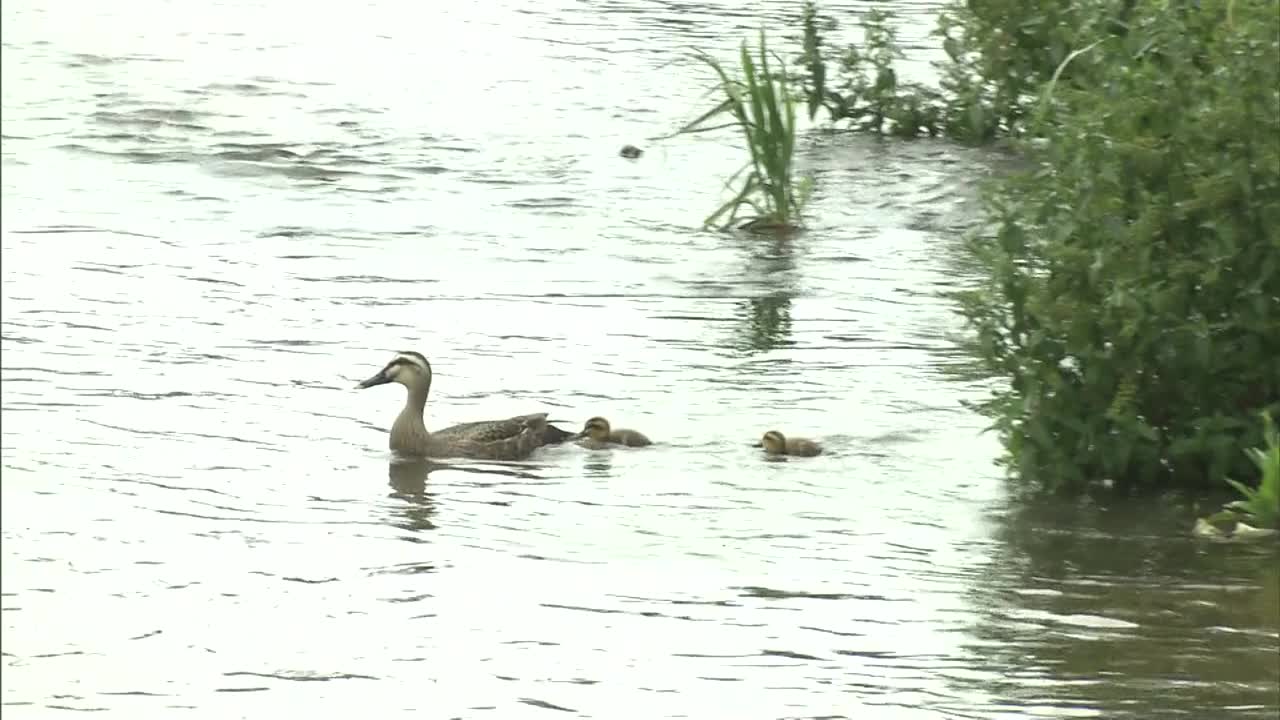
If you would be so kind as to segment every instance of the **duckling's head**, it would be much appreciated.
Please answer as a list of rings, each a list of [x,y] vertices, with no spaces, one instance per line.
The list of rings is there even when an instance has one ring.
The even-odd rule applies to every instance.
[[[609,421],[602,417],[597,416],[591,418],[586,422],[580,435],[591,438],[598,441],[605,442],[609,439],[611,432],[611,427]]]
[[[763,436],[761,443],[766,453],[773,454],[785,454],[786,444],[786,440],[783,434],[775,430],[767,431]]]
[[[379,373],[357,385],[357,389],[364,389],[383,384],[395,382],[410,388],[424,386],[429,388],[432,376],[431,366],[425,357],[417,352],[409,351],[400,351]]]

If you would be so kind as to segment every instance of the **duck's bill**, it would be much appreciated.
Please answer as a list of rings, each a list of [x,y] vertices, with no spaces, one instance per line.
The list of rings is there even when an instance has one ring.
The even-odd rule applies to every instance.
[[[761,442],[756,442],[751,445],[751,447],[755,448],[759,448],[763,447],[763,443]]]
[[[388,383],[391,381],[385,372],[380,372],[374,376],[359,383],[356,387],[356,389],[366,389],[375,386]]]

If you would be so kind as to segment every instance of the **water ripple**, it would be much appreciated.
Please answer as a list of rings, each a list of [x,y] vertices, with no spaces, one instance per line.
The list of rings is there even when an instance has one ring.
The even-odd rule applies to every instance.
[[[806,232],[784,241],[700,231],[742,155],[729,134],[653,142],[704,107],[712,77],[685,56],[691,44],[727,54],[762,22],[777,28],[798,12],[794,3],[506,2],[421,8],[380,1],[340,15],[219,1],[192,8],[131,1],[49,9],[6,4],[3,263],[1,315],[5,706],[18,714],[57,710],[233,716],[277,711],[400,715],[429,705],[441,717],[500,716],[669,717],[1149,717],[1158,712],[1261,718],[1274,709],[1277,580],[1245,556],[1205,553],[1134,511],[1120,528],[1064,508],[1030,520],[1002,508],[993,441],[962,401],[982,398],[982,384],[953,381],[955,315],[938,293],[973,283],[954,246],[973,218],[974,187],[1003,160],[945,144],[805,134],[799,164],[817,180]],[[398,349],[424,351],[436,369],[428,420],[434,425],[545,409],[570,428],[599,413],[654,436],[654,447],[600,452],[560,446],[520,463],[400,462],[386,454],[386,431],[404,396],[390,389],[351,390]],[[933,2],[898,6],[910,73],[928,69]],[[750,445],[769,427],[822,439],[824,456],[766,463]],[[620,161],[617,147],[646,143],[643,160]],[[823,5],[845,20],[869,4]]]

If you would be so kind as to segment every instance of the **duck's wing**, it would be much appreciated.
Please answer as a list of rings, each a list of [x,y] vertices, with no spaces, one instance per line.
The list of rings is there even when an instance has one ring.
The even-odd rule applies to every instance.
[[[516,437],[530,430],[541,431],[541,424],[545,424],[547,413],[541,413],[504,419],[463,423],[447,427],[431,433],[432,436],[442,441],[478,443],[493,442]]]
[[[553,425],[547,421],[548,413],[537,413],[496,420],[461,423],[430,433],[440,440],[479,443],[498,441],[516,437],[526,433],[532,433],[540,440],[540,444],[553,444],[562,442],[576,435]]]
[[[561,442],[574,434],[548,424],[546,412],[497,420],[470,422],[451,426],[432,433],[430,438],[439,451],[461,456],[485,459],[522,459],[544,444]]]

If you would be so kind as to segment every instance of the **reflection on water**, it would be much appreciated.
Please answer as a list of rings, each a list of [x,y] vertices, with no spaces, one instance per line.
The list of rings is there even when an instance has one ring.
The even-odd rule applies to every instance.
[[[772,233],[740,233],[735,236],[749,257],[742,275],[749,283],[748,287],[761,294],[745,298],[741,303],[738,315],[742,318],[740,348],[749,353],[765,352],[788,345],[791,329],[791,302],[798,293],[793,237]]]
[[[1280,547],[1228,548],[1200,542],[1186,533],[1195,506],[1139,500],[1108,503],[1106,507],[1043,501],[1011,508],[998,525],[989,575],[995,581],[970,591],[979,614],[973,628],[974,647],[1007,673],[982,683],[984,691],[1047,710],[1088,707],[1122,708],[1126,717],[1203,717],[1205,707],[1231,708],[1233,716],[1273,717],[1280,689],[1280,594]],[[1042,682],[1028,686],[1027,677],[1041,678]]]
[[[1006,507],[992,440],[960,401],[981,398],[982,383],[951,380],[953,311],[936,293],[971,281],[954,248],[973,215],[973,182],[1002,161],[938,142],[904,143],[815,134],[802,140],[798,159],[818,180],[805,233],[788,238],[698,231],[742,157],[733,136],[686,136],[650,147],[636,162],[617,157],[620,145],[666,133],[705,102],[706,68],[680,61],[691,42],[728,55],[746,32],[797,13],[795,4],[560,3],[409,4],[380,0],[334,15],[286,4],[5,3],[2,316],[3,687],[6,717],[106,710],[127,716],[263,717],[276,714],[543,717],[552,709],[588,717],[796,717],[1274,717],[1277,641],[1275,555],[1189,542],[1190,508]],[[438,376],[427,412],[430,427],[546,409],[573,426],[594,415],[624,418],[657,441],[650,448],[591,452],[567,443],[515,464],[387,458],[385,430],[399,403],[350,389],[366,368],[407,347],[428,355]],[[771,426],[824,441],[825,455],[774,463],[751,445]],[[904,38],[925,38],[935,5],[903,4]],[[849,18],[866,5],[826,6]]]
[[[774,295],[765,297],[746,299],[744,306],[744,326],[745,344],[749,349],[757,351],[768,351],[786,344],[791,325],[790,307],[792,298],[787,295]]]
[[[599,479],[608,479],[613,477],[611,458],[612,449],[595,450],[584,458],[582,465],[584,476],[588,478]]]
[[[425,459],[410,458],[406,459],[395,458],[388,465],[388,472],[392,489],[390,497],[401,501],[405,504],[397,510],[405,521],[394,523],[403,529],[413,531],[435,530],[435,526],[430,519],[435,512],[436,499],[427,491],[427,482],[430,471],[449,467],[444,464]]]
[[[423,458],[394,456],[388,464],[389,483],[393,491],[388,496],[403,503],[393,511],[404,520],[393,522],[395,526],[412,531],[435,530],[436,526],[431,519],[436,511],[437,499],[428,486],[429,477],[432,472],[462,473],[474,478],[469,484],[482,487],[508,483],[507,478],[519,481],[533,481],[545,479],[534,471],[536,466],[514,463],[486,463],[468,464],[464,462],[445,463]]]

